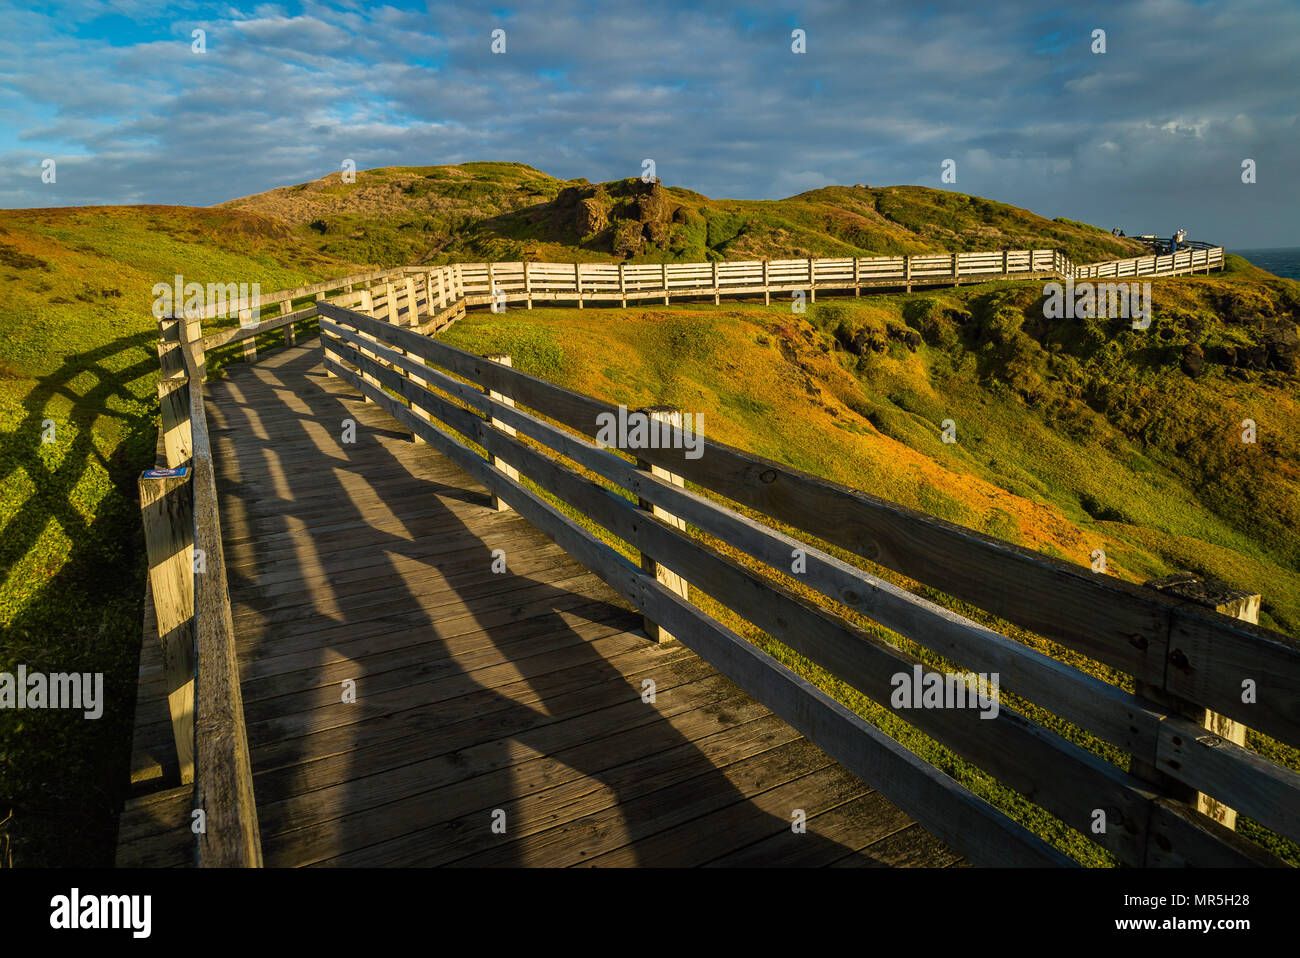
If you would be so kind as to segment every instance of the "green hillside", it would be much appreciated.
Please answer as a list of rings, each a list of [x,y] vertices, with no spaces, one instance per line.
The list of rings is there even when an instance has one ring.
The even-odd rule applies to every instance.
[[[447,341],[479,353],[510,352],[519,368],[628,407],[662,402],[705,413],[710,436],[959,523],[1085,564],[1092,549],[1105,547],[1111,573],[1139,581],[1184,568],[1262,592],[1265,623],[1300,638],[1300,440],[1291,427],[1300,417],[1293,310],[1300,306],[1300,283],[1213,276],[1161,281],[1149,330],[1133,331],[1125,320],[1044,321],[1042,285],[1022,282],[918,293],[823,300],[796,315],[788,305],[721,304],[627,309],[613,325],[604,311],[554,309],[473,314],[446,332]],[[1258,442],[1242,443],[1240,422],[1256,421]],[[947,418],[957,423],[957,443],[943,443],[940,433]],[[1203,357],[1194,373],[1188,356]]]
[[[828,187],[778,201],[714,200],[686,189],[628,179],[599,184],[558,180],[520,163],[468,163],[457,166],[393,168],[357,172],[355,184],[342,183],[341,174],[228,202],[224,205],[276,219],[309,245],[342,257],[388,265],[491,260],[677,262],[809,256],[897,255],[909,253],[1058,247],[1078,263],[1140,254],[1145,248],[1135,240],[1117,239],[1106,230],[1066,220],[1048,220],[1020,208],[964,194],[917,187]]]
[[[747,304],[627,310],[543,310],[474,315],[451,330],[450,340],[475,350],[511,352],[520,367],[619,403],[669,402],[704,413],[710,436],[1079,563],[1103,546],[1112,573],[1136,580],[1184,567],[1264,594],[1265,624],[1300,635],[1296,332],[1300,287],[1233,260],[1228,274],[1157,282],[1153,326],[1143,334],[1102,322],[1050,324],[1042,320],[1041,285],[1013,284],[819,302],[805,314]],[[678,188],[627,180],[604,184],[559,180],[517,163],[361,171],[352,185],[333,176],[212,207],[117,207],[0,211],[0,669],[104,671],[109,702],[132,701],[140,636],[143,564],[135,477],[152,462],[157,429],[155,332],[150,289],[180,273],[187,281],[260,283],[265,292],[374,266],[489,259],[676,261],[1041,247],[1061,249],[1078,262],[1135,254],[1141,247],[1084,224],[1042,218],[1005,204],[919,187],[830,187],[780,201],[715,200]],[[130,742],[130,714],[111,708],[95,723],[54,711],[0,714],[0,864],[110,864]],[[1258,423],[1259,443],[1246,447],[1235,437],[1245,417]],[[958,443],[939,442],[939,424],[949,417],[958,423]]]

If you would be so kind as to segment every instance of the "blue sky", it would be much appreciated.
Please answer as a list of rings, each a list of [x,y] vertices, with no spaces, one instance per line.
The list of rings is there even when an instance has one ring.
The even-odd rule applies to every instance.
[[[603,180],[638,175],[646,157],[666,183],[721,197],[775,198],[832,183],[941,186],[1133,233],[1174,231],[1235,246],[1300,246],[1300,4],[1290,0],[1240,0],[1232,3],[1150,0],[1057,6],[1028,2],[728,4],[708,2],[415,4],[321,3],[267,4],[55,0],[38,8],[0,3],[0,207],[144,203],[203,205],[327,175],[351,158],[359,169],[492,159],[522,161],[557,176]],[[791,30],[805,30],[807,53],[791,52]],[[506,53],[491,53],[492,30],[506,30]],[[944,159],[956,161],[956,184],[939,181]],[[1255,160],[1257,183],[1241,183],[1241,163]],[[41,163],[56,160],[57,182],[42,183]],[[1106,30],[1106,53],[1091,52],[1094,29]],[[206,31],[206,53],[191,50],[195,29]]]

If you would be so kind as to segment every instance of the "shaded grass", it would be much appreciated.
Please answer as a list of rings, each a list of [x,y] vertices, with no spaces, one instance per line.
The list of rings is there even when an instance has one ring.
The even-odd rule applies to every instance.
[[[106,705],[101,719],[85,720],[79,711],[0,711],[0,841],[18,866],[107,866],[113,862],[116,820],[127,787],[145,573],[136,476],[153,464],[157,430],[155,321],[151,312],[153,285],[180,273],[193,282],[259,282],[265,292],[349,271],[344,265],[299,248],[283,228],[244,213],[159,207],[0,211],[0,235],[24,256],[0,268],[0,567],[0,671],[103,672]]]

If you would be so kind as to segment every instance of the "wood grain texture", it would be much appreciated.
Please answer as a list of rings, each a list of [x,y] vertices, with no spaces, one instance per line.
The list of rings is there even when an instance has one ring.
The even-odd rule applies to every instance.
[[[195,709],[195,802],[206,817],[206,826],[197,839],[196,862],[203,867],[260,867],[262,861],[234,637],[223,550],[216,481],[202,389],[196,382],[196,364],[189,363],[192,397],[194,546],[204,554],[206,570],[194,574],[194,625],[196,658]]]

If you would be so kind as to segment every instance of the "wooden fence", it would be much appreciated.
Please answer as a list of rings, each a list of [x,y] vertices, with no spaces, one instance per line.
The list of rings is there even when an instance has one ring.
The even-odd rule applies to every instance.
[[[214,468],[203,400],[204,369],[197,323],[168,318],[159,323],[160,462],[140,477],[139,486],[152,596],[182,783],[194,782],[195,863],[201,866],[261,866],[261,850],[221,533]]]
[[[1033,278],[1179,274],[1223,266],[1222,249],[1079,266],[1051,250],[913,256],[653,265],[502,263],[417,267],[357,274],[229,305],[241,324],[203,334],[218,309],[160,322],[160,467],[139,480],[153,595],[181,774],[196,785],[195,809],[207,818],[195,846],[199,865],[261,865],[260,846],[203,396],[207,351],[238,342],[253,362],[257,337],[277,330],[293,346],[297,324],[318,320],[328,372],[339,375],[483,483],[498,501],[519,511],[643,611],[651,634],[675,636],[972,861],[999,864],[1070,864],[1058,851],[688,602],[689,583],[888,708],[891,676],[923,667],[917,659],[853,626],[835,610],[853,609],[975,672],[998,672],[1004,686],[1134,756],[1132,775],[1005,707],[990,721],[969,710],[907,710],[904,719],[1132,865],[1271,864],[1270,856],[1184,801],[1170,781],[1194,790],[1300,841],[1300,776],[1203,728],[1197,710],[1300,743],[1300,651],[1284,637],[1165,595],[1094,574],[711,441],[697,460],[679,449],[638,449],[636,464],[585,441],[610,406],[428,338],[463,316],[470,305],[571,301],[609,304],[660,298],[807,293]],[[684,488],[685,480],[945,592],[1133,675],[1145,697],[1128,694]],[[796,549],[805,557],[800,579],[829,601],[820,607],[715,551],[684,530],[686,522],[779,571]],[[636,567],[521,483],[521,474],[640,550],[644,561]],[[517,437],[525,436],[628,490],[639,506],[581,476]],[[1241,703],[1241,677],[1258,682],[1258,703]],[[486,459],[453,433],[484,446]]]
[[[1211,268],[1222,268],[1224,264],[1224,250],[1219,247],[1180,250],[1172,254],[1146,256],[1120,260],[1115,260],[1075,267],[1072,275],[1077,279],[1086,279],[1110,277],[1169,276],[1203,271],[1208,273]]]
[[[315,317],[315,303],[324,301],[434,332],[464,315],[465,307],[564,302],[606,305],[708,298],[719,304],[722,296],[762,297],[768,305],[774,295],[802,296],[815,303],[818,291],[860,293],[865,289],[904,289],[1026,279],[1177,276],[1223,268],[1225,251],[1217,247],[1076,266],[1057,250],[1030,250],[845,258],[812,258],[676,264],[537,263],[523,262],[469,263],[435,267],[408,267],[353,275],[237,302],[209,304],[195,319],[212,320],[224,312],[241,318],[240,325],[212,332],[201,339],[205,350],[241,341],[247,359],[256,358],[255,337],[282,328],[287,344],[295,343],[295,325]],[[271,310],[277,314],[263,318],[262,313]]]
[[[1107,276],[1171,276],[1210,271],[1223,266],[1222,248],[1077,266],[1057,250],[1035,250],[845,258],[813,258],[677,264],[532,263],[508,262],[451,265],[430,270],[433,284],[451,298],[435,300],[443,305],[461,295],[468,305],[523,303],[529,309],[536,302],[575,302],[580,308],[588,303],[626,306],[629,302],[660,301],[667,305],[674,298],[711,298],[717,304],[723,296],[762,296],[769,305],[773,295],[804,295],[813,302],[819,290],[861,293],[865,289],[905,289],[978,283],[999,279],[1089,278]]]
[[[1151,589],[1108,578],[706,439],[698,458],[690,458],[682,429],[668,426],[669,444],[634,450],[639,464],[592,443],[603,414],[617,415],[617,408],[360,312],[324,303],[318,307],[325,366],[457,464],[615,588],[656,626],[673,635],[963,855],[980,864],[1070,864],[1069,859],[688,601],[685,584],[697,588],[1061,820],[1130,866],[1277,864],[1271,856],[1161,785],[1165,778],[1201,792],[1291,839],[1300,841],[1300,776],[1183,716],[1193,706],[1300,744],[1300,647],[1275,633]],[[933,672],[916,658],[854,626],[842,613],[851,609],[975,673],[997,673],[1001,685],[1133,757],[1134,772],[1125,771],[1005,705],[991,718],[969,708],[896,708],[890,700],[895,676]],[[1127,673],[1167,704],[1129,693],[834,558],[810,540],[787,535],[684,487],[683,480],[949,594]],[[556,497],[641,553],[635,565],[531,489],[518,476]],[[712,548],[683,528],[687,523],[770,568],[761,574]],[[811,603],[784,587],[774,573],[790,575],[793,555],[803,556],[795,578],[825,598]],[[557,457],[569,460],[627,491],[626,497],[584,477]],[[1254,683],[1257,699],[1243,703],[1244,680]]]

